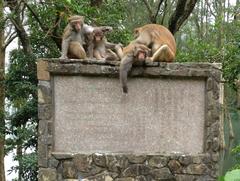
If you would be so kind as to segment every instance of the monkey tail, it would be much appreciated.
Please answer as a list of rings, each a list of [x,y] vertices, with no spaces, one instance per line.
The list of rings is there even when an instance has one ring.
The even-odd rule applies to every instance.
[[[120,68],[120,82],[122,87],[123,93],[127,94],[128,92],[127,81],[127,77],[128,73],[131,69],[133,62],[133,57],[129,56],[125,56],[121,61]]]

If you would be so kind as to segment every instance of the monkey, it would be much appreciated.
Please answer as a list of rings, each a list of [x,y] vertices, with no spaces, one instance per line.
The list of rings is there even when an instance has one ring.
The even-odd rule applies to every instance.
[[[62,50],[60,59],[75,58],[79,59],[83,59],[86,58],[86,53],[83,47],[83,33],[84,17],[82,16],[75,15],[68,18],[68,24],[64,30],[63,36],[62,39]]]
[[[143,45],[149,48],[150,48],[151,56],[145,57],[145,60],[153,61],[161,61],[170,62],[174,61],[176,52],[176,43],[174,37],[168,29],[163,26],[155,24],[148,24],[134,30],[134,34],[135,40],[134,40],[129,44],[138,45]],[[131,68],[133,61],[132,59],[131,61],[131,53],[130,56],[127,54],[130,54],[123,51],[123,58],[121,59],[120,70],[120,80],[122,87],[124,93],[128,93],[127,82],[127,74],[128,72]]]
[[[169,62],[173,62],[175,58],[176,52],[176,44],[175,39],[171,32],[165,27],[161,25],[153,24],[147,24],[147,25],[137,28],[134,31],[134,37],[137,38],[133,41],[140,44],[143,44],[150,48],[152,52],[152,56],[147,58],[149,59],[147,60],[154,61],[158,61],[163,62],[161,61]]]
[[[131,42],[128,46],[123,48],[122,52],[118,52],[121,54],[119,56],[121,57],[120,70],[120,80],[122,87],[123,93],[128,93],[127,80],[127,75],[131,68],[133,63],[136,61],[143,61],[150,55],[151,51],[148,47],[142,44],[134,43],[136,42]]]
[[[91,43],[93,44],[93,57],[95,57],[97,59],[115,60],[120,60],[120,57],[114,52],[116,52],[122,49],[120,44],[116,44],[108,42],[105,36],[105,33],[111,31],[112,31],[112,29],[106,28],[105,29],[101,28],[96,28],[93,30]]]

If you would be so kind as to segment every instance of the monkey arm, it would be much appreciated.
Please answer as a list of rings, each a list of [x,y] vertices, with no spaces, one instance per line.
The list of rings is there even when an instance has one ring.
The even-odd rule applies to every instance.
[[[114,50],[117,44],[108,42],[109,41],[105,40],[105,47],[108,49]]]
[[[120,82],[122,86],[123,91],[124,93],[128,93],[127,81],[127,77],[128,73],[130,70],[132,66],[134,59],[132,55],[127,55],[123,57],[121,61],[120,68]]]
[[[69,48],[70,38],[65,38],[67,39],[63,39],[62,44],[62,50],[60,59],[64,59],[67,58],[68,48]]]

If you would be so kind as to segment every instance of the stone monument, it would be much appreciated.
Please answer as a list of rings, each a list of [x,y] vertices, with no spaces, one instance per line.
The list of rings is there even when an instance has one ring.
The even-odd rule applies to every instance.
[[[220,65],[207,63],[154,63],[148,62],[134,65],[128,80],[129,91],[127,95],[122,93],[118,77],[119,71],[119,62],[111,62],[87,60],[74,60],[60,64],[58,59],[42,59],[38,61],[39,99],[39,137],[38,141],[39,169],[38,181],[113,181],[143,181],[166,180],[189,181],[193,180],[210,181],[216,180],[218,175],[221,149],[224,143],[223,136],[223,125],[221,116],[222,90]]]

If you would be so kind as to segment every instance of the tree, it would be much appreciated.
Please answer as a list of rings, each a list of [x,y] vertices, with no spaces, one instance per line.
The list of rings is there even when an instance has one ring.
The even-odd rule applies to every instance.
[[[3,81],[4,82],[5,64],[5,56],[4,37],[4,31],[2,27],[3,27],[3,22],[1,22],[0,35],[0,179],[1,181],[5,181],[5,177],[4,162],[4,157],[5,135],[5,125],[4,110],[4,106],[5,96],[4,91],[5,93],[4,85]],[[3,17],[3,1],[0,1],[0,18],[2,21]]]

